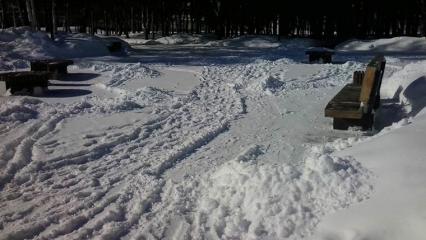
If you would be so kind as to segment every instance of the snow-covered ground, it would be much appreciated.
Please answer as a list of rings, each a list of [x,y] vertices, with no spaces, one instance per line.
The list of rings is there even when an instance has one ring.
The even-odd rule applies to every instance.
[[[335,54],[339,64],[306,64],[303,50],[312,44],[306,40],[289,40],[278,42],[266,37],[259,38],[249,37],[219,41],[206,40],[200,36],[174,36],[157,40],[163,44],[152,45],[130,40],[134,47],[128,55],[114,56],[99,52],[74,52],[75,65],[68,68],[71,74],[64,80],[53,80],[48,94],[39,98],[20,96],[0,97],[0,239],[339,239],[423,239],[426,235],[422,226],[426,225],[425,187],[426,154],[423,148],[425,127],[426,56],[417,53],[388,55],[382,90],[383,105],[378,113],[374,135],[357,130],[337,131],[331,129],[331,120],[323,117],[324,106],[343,85],[351,80],[353,71],[363,69],[374,54],[347,51]],[[52,45],[44,34],[20,30],[0,31],[0,70],[27,68],[29,63],[21,59],[24,53],[33,57],[57,57],[62,51],[69,52],[70,36],[63,37],[63,44]],[[106,46],[103,39],[86,40],[96,50]],[[413,39],[401,38],[399,46]],[[392,51],[407,51],[399,48]]]

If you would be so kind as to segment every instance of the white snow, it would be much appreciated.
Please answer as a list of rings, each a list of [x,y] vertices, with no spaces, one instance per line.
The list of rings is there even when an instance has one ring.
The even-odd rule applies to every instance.
[[[426,166],[424,149],[426,60],[423,55],[411,52],[410,56],[389,53],[382,88],[383,106],[378,110],[375,135],[364,134],[355,129],[348,131],[331,130],[331,119],[323,118],[323,108],[344,84],[352,80],[352,71],[363,70],[373,55],[348,52],[336,57],[347,60],[341,64],[305,64],[304,50],[313,44],[310,40],[295,39],[279,41],[265,37],[243,37],[229,40],[213,41],[190,35],[169,37],[155,40],[164,44],[132,49],[129,56],[83,58],[85,53],[73,52],[77,64],[69,68],[71,74],[64,80],[52,80],[48,94],[40,97],[16,96],[0,97],[0,239],[310,239],[423,239],[426,212],[424,183]],[[0,40],[13,51],[6,51],[1,44],[2,70],[25,68],[24,54],[33,57],[54,57],[70,48],[70,35],[59,46],[50,42],[46,35],[22,29],[10,29],[0,32]],[[400,38],[388,52],[407,51],[401,47],[421,39]],[[96,49],[105,40],[81,35],[75,37]],[[362,43],[348,43],[356,50],[362,48]]]
[[[107,46],[108,40],[86,34],[59,34],[56,38],[54,43],[47,34],[42,32],[36,32],[27,27],[21,27],[19,28],[12,28],[0,30],[0,56],[2,60],[0,63],[0,71],[8,70],[12,70],[29,66],[28,61],[32,59],[54,58],[58,58],[62,59],[67,58],[77,58],[103,56],[110,55]]]
[[[371,52],[398,53],[406,53],[422,54],[426,53],[426,49],[425,38],[411,37],[396,37],[387,39],[365,40],[350,40],[337,46],[335,50],[341,51],[345,51],[352,52],[356,51]]]

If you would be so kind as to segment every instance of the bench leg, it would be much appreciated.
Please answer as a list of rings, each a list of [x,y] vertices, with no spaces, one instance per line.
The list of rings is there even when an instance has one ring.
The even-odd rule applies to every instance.
[[[363,131],[367,131],[372,130],[372,129],[374,122],[374,114],[370,113],[368,114],[364,114],[364,115],[361,121],[362,121],[361,126]]]
[[[333,129],[340,130],[348,130],[349,127],[354,126],[359,126],[361,127],[363,131],[368,131],[372,129],[374,121],[374,114],[369,113],[371,114],[365,114],[362,119],[351,119],[337,118],[333,118]]]

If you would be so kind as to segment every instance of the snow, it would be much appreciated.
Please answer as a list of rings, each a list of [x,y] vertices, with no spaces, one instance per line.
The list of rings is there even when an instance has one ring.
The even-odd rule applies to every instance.
[[[386,133],[340,153],[346,155],[352,155],[377,175],[374,185],[374,190],[369,199],[346,210],[341,211],[327,217],[319,224],[318,233],[313,239],[397,239],[423,239],[426,235],[425,226],[426,206],[423,200],[426,196],[426,190],[424,186],[426,169],[424,147],[426,120],[424,112],[408,123],[404,121],[388,129]]]
[[[55,58],[77,58],[103,56],[110,55],[107,46],[108,39],[104,39],[86,34],[58,34],[54,43],[46,33],[33,31],[27,27],[21,27],[19,28],[12,28],[0,30],[0,56],[2,60],[0,63],[0,70],[10,70],[27,67],[29,66],[28,61],[32,59]]]
[[[346,51],[350,52],[359,51],[368,52],[399,53],[409,53],[422,54],[426,53],[426,49],[425,38],[411,37],[396,37],[387,39],[363,40],[350,40],[335,47],[337,51]]]
[[[295,39],[278,41],[267,37],[246,37],[217,41],[198,36],[181,35],[159,39],[163,44],[141,46],[135,42],[128,55],[106,56],[100,52],[73,52],[76,62],[65,80],[52,80],[47,94],[39,97],[21,96],[0,97],[0,239],[311,239],[423,239],[425,222],[424,153],[425,106],[426,58],[420,54],[389,54],[381,91],[383,104],[378,113],[374,132],[366,134],[357,130],[337,131],[331,129],[331,119],[323,118],[323,108],[343,85],[351,81],[353,71],[362,70],[373,55],[336,51],[336,57],[345,61],[339,64],[305,64],[304,50],[313,44],[311,40]],[[23,69],[29,66],[20,60],[23,55],[53,57],[69,48],[70,36],[65,37],[63,43],[52,44],[46,35],[23,29],[9,29],[0,32],[0,38],[12,51],[1,50],[2,69]],[[73,37],[96,49],[105,39],[83,35]],[[407,51],[400,48],[414,39],[401,38],[390,52]],[[347,43],[356,48],[361,48],[363,43]]]

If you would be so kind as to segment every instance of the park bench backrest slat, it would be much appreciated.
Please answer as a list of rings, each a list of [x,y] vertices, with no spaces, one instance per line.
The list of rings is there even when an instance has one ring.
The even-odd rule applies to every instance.
[[[380,88],[386,62],[383,56],[376,56],[368,65],[362,82],[362,86],[359,101],[365,104],[371,103],[375,100],[374,97],[376,96],[380,96]]]
[[[359,99],[360,102],[365,103],[369,102],[370,97],[374,87],[374,83],[376,79],[376,74],[377,72],[375,67],[372,67],[368,66],[366,70],[362,84],[361,91]]]

